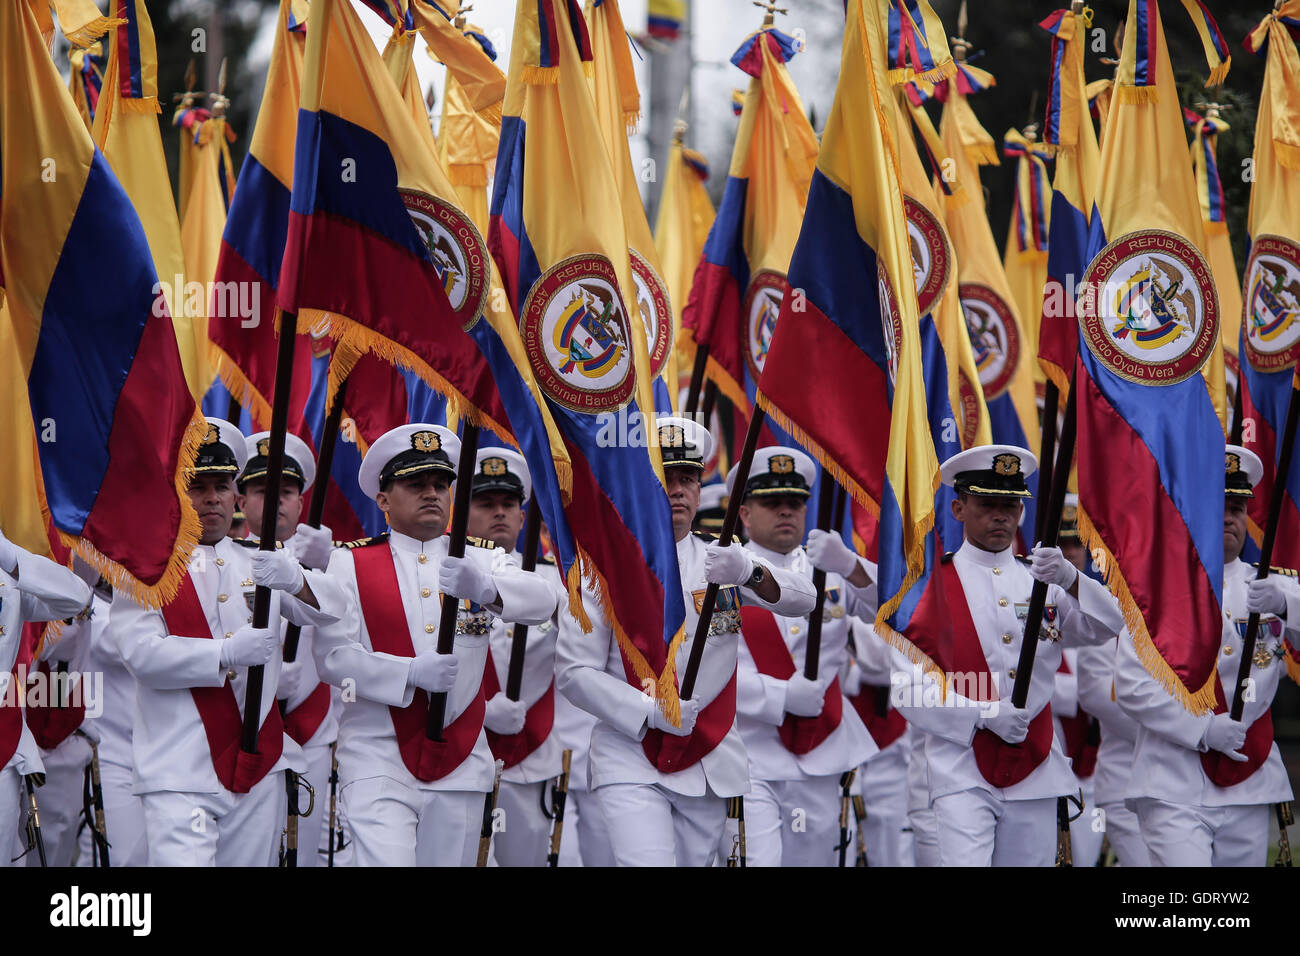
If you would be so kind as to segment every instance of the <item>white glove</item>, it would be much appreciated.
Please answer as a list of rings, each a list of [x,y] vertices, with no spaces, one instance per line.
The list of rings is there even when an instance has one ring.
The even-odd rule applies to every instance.
[[[509,735],[518,734],[524,727],[527,708],[522,702],[510,700],[504,692],[499,692],[486,702],[484,724],[487,729],[498,734]]]
[[[846,580],[858,566],[857,555],[845,545],[840,535],[819,529],[814,529],[809,532],[805,550],[811,564],[816,568],[825,572],[838,574]]]
[[[1233,760],[1241,763],[1249,759],[1239,751],[1246,739],[1246,728],[1243,722],[1232,720],[1228,713],[1212,715],[1204,737],[1208,749],[1223,753]]]
[[[291,594],[296,594],[304,588],[305,580],[301,566],[291,552],[285,549],[277,549],[273,551],[263,551],[259,549],[251,553],[252,579],[256,585]]]
[[[1284,586],[1278,576],[1270,574],[1267,578],[1251,580],[1248,585],[1247,604],[1247,612],[1255,614],[1270,614],[1280,617],[1285,615],[1287,608],[1287,602]]]
[[[1045,547],[1038,545],[1031,553],[1030,573],[1036,580],[1055,585],[1067,590],[1074,584],[1078,576],[1078,569],[1066,559],[1060,549],[1055,547]]]
[[[681,727],[674,727],[663,714],[657,699],[652,698],[649,706],[648,717],[649,729],[658,730],[671,735],[684,737],[690,735],[694,729],[701,707],[696,699],[681,700]]]
[[[1013,707],[1009,701],[998,702],[995,714],[986,718],[982,717],[977,720],[977,726],[991,731],[1007,743],[1018,744],[1026,739],[1031,717],[1027,709]]]
[[[241,627],[229,638],[222,641],[220,656],[220,667],[224,669],[235,667],[248,667],[266,665],[280,647],[280,636],[276,630],[269,628],[256,628],[249,624]]]
[[[299,656],[295,661],[283,663],[280,670],[279,680],[276,692],[276,697],[285,701],[296,700],[306,696],[302,692],[307,689],[304,685],[307,678],[305,666],[301,658],[301,652],[306,649],[300,645]]]
[[[856,697],[861,692],[863,684],[863,672],[861,667],[855,663],[851,663],[846,676],[842,683],[844,696],[850,698]]]
[[[467,599],[474,603],[485,606],[494,603],[498,596],[497,589],[490,573],[480,568],[471,558],[456,558],[448,556],[442,559],[439,574],[439,587],[442,592],[457,598]]]
[[[708,582],[724,586],[731,585],[744,585],[753,573],[755,566],[753,556],[737,541],[723,548],[715,542],[708,544],[705,552],[705,577]]]
[[[327,566],[332,552],[333,542],[331,529],[325,526],[313,528],[306,524],[299,523],[294,534],[286,545],[303,566],[311,569],[322,570]]]
[[[18,554],[19,548],[9,541],[2,531],[0,531],[0,568],[12,575],[17,571]]]
[[[800,673],[795,673],[786,682],[784,708],[785,712],[803,717],[817,717],[821,715],[824,706],[825,688],[820,682],[810,680]]]
[[[422,689],[429,692],[449,692],[455,684],[458,670],[458,659],[452,654],[440,654],[433,650],[420,653],[412,659],[408,673],[407,686]]]

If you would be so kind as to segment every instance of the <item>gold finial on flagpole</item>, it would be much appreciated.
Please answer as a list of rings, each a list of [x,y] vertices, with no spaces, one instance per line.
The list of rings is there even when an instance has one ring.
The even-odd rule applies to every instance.
[[[776,0],[752,0],[752,5],[762,8],[765,12],[762,27],[770,27],[774,25],[774,14],[779,13],[784,15],[788,15],[788,10],[777,6]]]
[[[223,57],[220,66],[218,76],[218,92],[209,95],[211,114],[213,118],[224,117],[231,101],[224,95],[227,75],[227,60]]]
[[[957,19],[957,35],[949,38],[951,50],[955,61],[963,64],[972,45],[966,40],[965,35],[968,23],[968,14],[966,0],[962,0]]]
[[[472,2],[458,5],[453,21],[455,27],[459,30],[464,30],[466,23],[466,15],[474,9]]]

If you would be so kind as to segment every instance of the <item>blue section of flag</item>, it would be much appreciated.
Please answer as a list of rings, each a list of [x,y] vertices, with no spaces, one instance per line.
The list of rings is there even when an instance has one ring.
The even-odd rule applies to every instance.
[[[250,152],[243,163],[223,234],[223,242],[238,254],[273,290],[278,287],[279,276],[287,235],[288,216],[291,197],[290,190],[265,168]]]

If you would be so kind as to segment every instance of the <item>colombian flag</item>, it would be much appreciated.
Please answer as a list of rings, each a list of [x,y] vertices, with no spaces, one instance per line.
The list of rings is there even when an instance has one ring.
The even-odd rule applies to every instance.
[[[1086,292],[1079,306],[1080,345],[1077,366],[1079,527],[1089,550],[1102,549],[1105,560],[1098,563],[1120,604],[1140,660],[1157,680],[1195,714],[1214,709],[1222,616],[1224,464],[1224,438],[1211,391],[1201,373],[1218,342],[1219,302],[1209,264],[1201,253],[1202,225],[1177,94],[1157,4],[1151,0],[1130,0],[1124,43],[1101,153],[1097,207],[1106,246],[1096,252],[1085,276]]]
[[[653,680],[666,715],[675,715],[678,701],[673,662],[683,637],[684,607],[668,504],[656,445],[607,441],[611,422],[624,420],[654,434],[646,340],[629,320],[626,307],[635,288],[620,197],[588,83],[593,46],[577,0],[543,0],[518,4],[492,206],[491,246],[528,351],[528,358],[572,462],[561,510],[543,500],[543,513],[549,532],[569,528],[576,557],[557,542],[560,563],[569,585],[571,610],[582,623],[581,575],[596,588],[621,650],[638,680]],[[536,478],[533,455],[524,450]]]
[[[682,23],[686,15],[686,7],[685,0],[649,0],[648,7],[647,31],[650,36],[666,41],[676,40],[679,36]]]
[[[186,469],[191,465],[203,427],[184,377],[176,341],[141,221],[102,153],[97,150],[50,57],[36,16],[28,2],[0,3],[0,277],[17,360],[16,375],[27,384],[46,510],[59,537],[133,599],[159,605],[173,596],[199,531],[186,491]],[[13,455],[26,455],[26,448],[10,447]]]
[[[1247,50],[1267,57],[1254,141],[1255,179],[1252,188],[1248,222],[1252,245],[1245,272],[1244,309],[1240,339],[1242,410],[1244,422],[1254,422],[1254,429],[1244,430],[1242,444],[1257,453],[1266,466],[1250,506],[1251,533],[1259,545],[1272,495],[1284,494],[1272,563],[1290,568],[1300,565],[1300,468],[1292,462],[1286,489],[1275,488],[1275,467],[1292,386],[1292,372],[1300,355],[1300,221],[1300,59],[1295,38],[1300,35],[1300,0],[1290,0],[1263,20],[1246,40]]]
[[[1050,215],[1051,179],[1047,166],[1051,158],[1050,149],[1030,140],[1013,128],[1008,130],[1003,140],[1003,156],[1017,159],[1016,176],[1011,215],[1003,257],[1004,270],[1023,324],[1026,357],[1037,355],[1039,324],[1034,319],[1041,311],[1043,292],[1047,276],[1048,242]],[[1029,362],[1036,385],[1045,378],[1037,363]]]
[[[1242,305],[1241,288],[1227,227],[1225,198],[1217,161],[1217,137],[1231,128],[1215,111],[1204,117],[1185,107],[1183,113],[1188,126],[1192,128],[1193,140],[1190,148],[1206,241],[1204,252],[1211,265],[1219,293],[1223,322],[1221,337],[1224,348],[1236,354],[1241,325]]]
[[[69,53],[70,75],[70,88],[74,101],[88,129],[92,127],[102,88],[106,59],[100,43],[95,43],[85,49],[71,49]]]
[[[876,623],[881,634],[919,661],[930,655],[914,647],[903,634],[933,569],[935,538],[931,533],[939,471],[927,419],[917,304],[897,152],[899,125],[888,82],[884,52],[887,32],[883,5],[870,0],[849,0],[838,87],[822,141],[802,229],[790,265],[790,284],[808,293],[802,312],[786,297],[758,392],[757,403],[793,432],[861,505],[879,515],[879,611]],[[832,408],[855,408],[854,416],[826,415]]]
[[[500,108],[498,103],[494,119],[472,108],[464,87],[449,70],[444,89],[438,144],[439,158],[460,199],[460,205],[483,235],[487,234],[489,226],[489,205],[487,191],[489,176],[495,164],[500,131]],[[486,56],[496,60],[496,50],[478,27],[470,26],[463,32],[480,46]]]
[[[674,338],[680,371],[690,370],[694,355],[694,341],[682,325],[682,311],[688,297],[692,277],[703,250],[715,213],[705,185],[709,175],[708,163],[703,155],[684,146],[679,132],[672,141],[655,228],[655,243],[674,316]]]

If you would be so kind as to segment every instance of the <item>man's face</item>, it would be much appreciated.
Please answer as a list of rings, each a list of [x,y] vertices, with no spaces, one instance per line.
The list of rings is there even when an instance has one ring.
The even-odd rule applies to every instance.
[[[699,507],[700,491],[700,473],[697,468],[679,466],[665,468],[665,474],[668,497],[672,508],[672,515],[675,540],[681,540],[689,534]]]
[[[781,554],[787,554],[800,544],[804,533],[807,503],[805,497],[784,494],[780,495],[750,496],[740,505],[739,514],[749,538],[760,546]]]
[[[228,535],[235,510],[236,495],[233,477],[223,474],[197,474],[191,480],[187,489],[192,504],[199,517],[201,527],[200,544],[214,545]]]
[[[961,494],[953,501],[951,507],[954,518],[963,523],[965,538],[983,551],[1000,552],[1011,546],[1014,541],[1023,506],[1020,498]]]
[[[1069,538],[1061,538],[1059,544],[1064,557],[1080,571],[1085,570],[1088,554],[1080,538],[1071,537]]]
[[[286,475],[282,477],[275,539],[282,542],[288,539],[295,532],[301,516],[302,506],[301,490],[298,481]],[[243,494],[238,496],[238,502],[246,517],[249,528],[253,534],[261,535],[264,514],[265,494],[265,478],[257,478],[246,483]]]
[[[445,472],[428,471],[392,481],[376,498],[377,505],[387,516],[389,526],[395,531],[421,541],[433,540],[445,533],[450,507],[451,479]]]
[[[519,497],[513,493],[497,491],[475,494],[471,499],[468,517],[467,532],[470,536],[487,539],[508,551],[513,551],[525,519],[525,512]]]
[[[1230,562],[1239,558],[1244,547],[1247,531],[1247,507],[1248,499],[1238,496],[1229,496],[1225,498],[1223,537],[1225,562]]]

